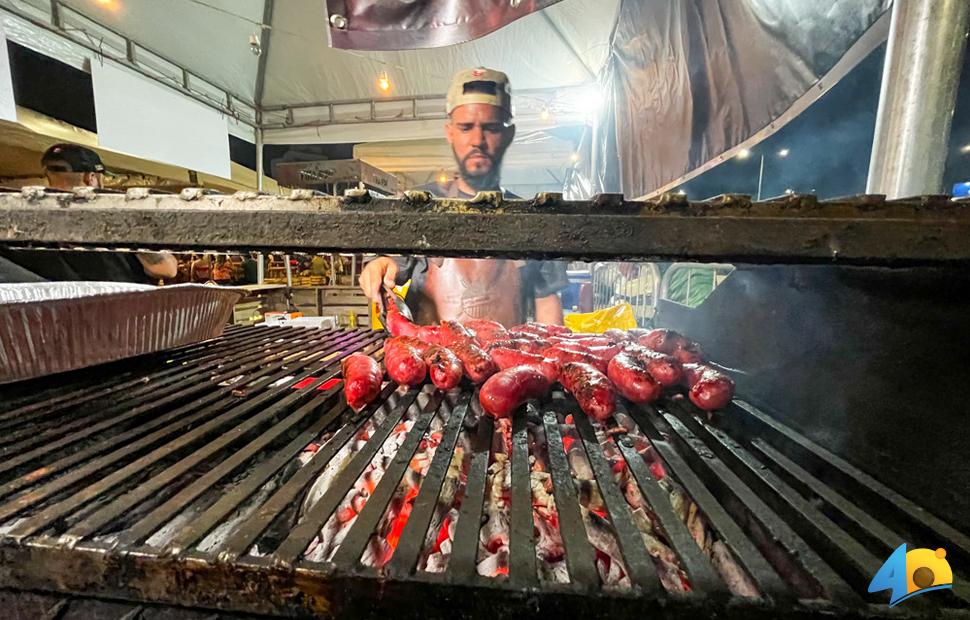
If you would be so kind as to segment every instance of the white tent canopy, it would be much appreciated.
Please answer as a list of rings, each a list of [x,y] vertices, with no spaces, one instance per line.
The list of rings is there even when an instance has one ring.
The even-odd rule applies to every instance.
[[[441,121],[448,82],[456,69],[484,65],[508,72],[513,89],[520,137],[552,128],[586,123],[585,105],[595,96],[586,91],[607,58],[619,0],[564,0],[545,10],[527,16],[481,39],[448,47],[394,52],[363,52],[334,49],[328,45],[324,3],[317,0],[60,0],[0,0],[9,39],[82,68],[104,54],[237,118],[229,131],[254,141],[253,127],[264,126],[264,144],[387,142],[397,140],[440,140],[435,148],[442,153]],[[571,148],[558,143],[558,148],[542,152],[560,160],[535,162],[528,148],[514,149],[528,156],[509,157],[505,168],[510,179],[514,167],[518,176],[553,179],[542,170],[566,166]],[[376,78],[384,71],[393,85],[389,93],[379,91]],[[433,170],[417,171],[408,163],[407,175],[430,174],[448,161],[436,158]],[[407,157],[381,157],[370,147],[372,160],[407,162]],[[250,43],[255,34],[263,51],[254,55]]]

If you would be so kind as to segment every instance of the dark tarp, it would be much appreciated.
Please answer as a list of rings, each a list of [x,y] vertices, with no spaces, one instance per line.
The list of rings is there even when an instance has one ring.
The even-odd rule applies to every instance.
[[[490,33],[526,15],[554,4],[560,0],[327,0],[330,36],[333,47],[345,49],[370,50],[397,50],[445,46],[472,40]],[[334,19],[335,14],[346,20]]]
[[[769,133],[786,122],[782,117],[818,98],[846,71],[885,39],[891,0],[678,0],[623,0],[608,62],[599,84],[613,99],[601,109],[597,127],[591,131],[586,145],[597,150],[592,159],[596,168],[580,171],[567,193],[582,196],[588,186],[593,193],[603,191],[621,192],[633,198],[672,184],[764,130]]]

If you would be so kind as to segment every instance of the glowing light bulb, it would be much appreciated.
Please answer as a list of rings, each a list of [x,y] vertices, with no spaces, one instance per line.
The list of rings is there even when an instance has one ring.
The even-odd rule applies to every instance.
[[[447,183],[449,179],[446,173],[443,172],[439,174],[438,178],[438,182],[439,184],[443,184]]]
[[[735,155],[739,159],[746,159],[751,156],[751,151],[748,149],[742,149]]]
[[[549,120],[551,117],[551,115],[548,109],[549,108],[543,107],[540,112],[539,115],[540,120],[544,122]]]
[[[386,72],[382,72],[378,78],[377,83],[378,88],[383,92],[389,92],[391,88],[391,82]]]
[[[577,163],[580,159],[580,154],[576,152],[572,152],[570,156],[570,161],[573,163]]]
[[[778,151],[778,156],[782,158],[784,158],[788,156],[790,152],[789,148],[784,148]]]

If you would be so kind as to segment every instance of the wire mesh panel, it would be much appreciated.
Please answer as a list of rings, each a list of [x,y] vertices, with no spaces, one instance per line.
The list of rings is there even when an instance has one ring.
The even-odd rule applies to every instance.
[[[655,314],[660,284],[660,275],[657,263],[595,263],[592,268],[592,278],[594,309],[603,308],[626,302],[632,306],[638,326],[647,327]]]

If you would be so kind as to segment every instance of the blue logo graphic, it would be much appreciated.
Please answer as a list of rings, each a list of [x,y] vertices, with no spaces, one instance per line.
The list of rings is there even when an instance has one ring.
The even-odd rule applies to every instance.
[[[905,542],[894,551],[876,573],[868,587],[870,593],[891,589],[890,607],[915,596],[931,591],[952,588],[953,577],[951,568],[946,559],[946,551],[942,548],[935,549],[919,548],[907,552]]]

